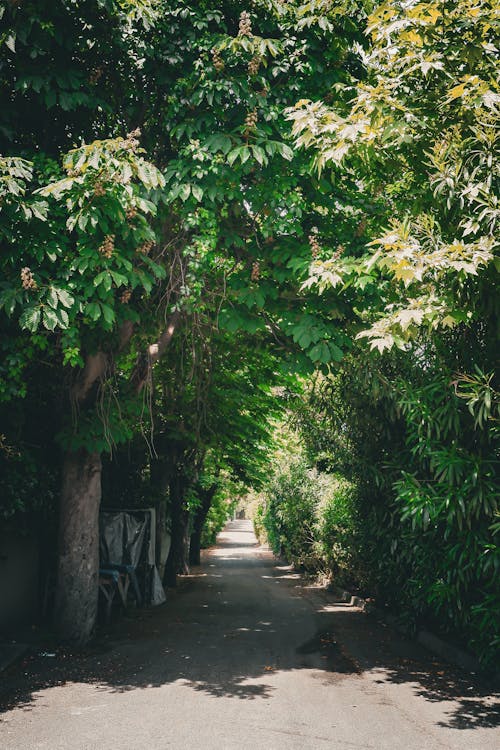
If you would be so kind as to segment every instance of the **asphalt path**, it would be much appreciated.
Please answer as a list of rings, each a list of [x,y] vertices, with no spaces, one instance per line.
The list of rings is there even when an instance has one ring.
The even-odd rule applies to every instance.
[[[55,656],[37,655],[0,677],[0,749],[5,750],[246,750],[309,750],[366,748],[380,750],[498,750],[500,746],[500,704],[497,696],[469,675],[455,671],[372,617],[308,583],[256,543],[249,521],[235,521],[220,535],[217,547],[205,553],[202,566],[194,570],[162,607],[115,619],[113,628],[91,651],[81,656],[58,650]]]

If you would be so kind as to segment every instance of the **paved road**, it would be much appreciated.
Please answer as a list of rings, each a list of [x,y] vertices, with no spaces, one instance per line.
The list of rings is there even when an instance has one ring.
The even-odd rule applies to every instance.
[[[402,640],[359,610],[307,585],[290,569],[276,562],[268,551],[258,547],[248,521],[231,522],[214,549],[205,555],[205,561],[162,608],[117,621],[108,645],[78,659],[60,653],[55,657],[39,657],[1,678],[6,711],[0,714],[0,747],[4,750],[233,750],[309,750],[367,748],[378,750],[498,750],[500,743],[500,703],[463,675],[454,673],[423,650]]]

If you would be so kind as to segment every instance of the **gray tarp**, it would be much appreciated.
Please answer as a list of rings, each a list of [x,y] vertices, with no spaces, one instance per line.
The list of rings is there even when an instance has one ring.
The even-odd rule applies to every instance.
[[[100,561],[101,567],[108,563],[124,564],[123,559],[124,552],[123,543],[124,513],[107,513],[101,512],[99,520],[100,524]]]
[[[156,566],[153,566],[152,578],[151,595],[151,604],[155,606],[162,604],[166,601],[166,597],[162,582]]]
[[[101,568],[107,564],[128,565],[138,568],[141,562],[145,563],[148,569],[147,573],[150,577],[151,603],[155,605],[165,602],[165,596],[159,575],[155,565],[156,515],[154,507],[140,510],[106,511],[100,511],[100,552]]]
[[[128,513],[124,513],[124,532],[123,545],[124,563],[132,565],[136,568],[139,564],[147,531],[150,524],[150,518],[146,517],[134,515]]]

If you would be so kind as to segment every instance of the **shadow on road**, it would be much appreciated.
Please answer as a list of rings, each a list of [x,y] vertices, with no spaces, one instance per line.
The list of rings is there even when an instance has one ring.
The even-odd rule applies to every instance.
[[[139,610],[116,620],[110,632],[101,635],[93,648],[84,653],[73,653],[59,648],[54,657],[33,655],[3,675],[0,684],[0,712],[16,708],[29,710],[43,691],[54,686],[75,683],[93,684],[99,690],[118,693],[140,689],[154,689],[168,684],[177,683],[212,696],[245,700],[268,699],[276,688],[274,676],[292,670],[314,670],[314,676],[328,684],[339,683],[348,678],[358,680],[361,693],[366,688],[362,676],[369,672],[375,683],[410,684],[415,693],[427,701],[442,703],[446,718],[438,726],[459,729],[500,726],[499,693],[492,693],[490,686],[435,659],[419,646],[403,639],[390,628],[355,608],[310,588],[289,569],[277,566],[270,553],[256,550],[253,534],[246,533],[244,523],[237,522],[231,526],[239,535],[237,540],[222,537],[218,547],[208,552],[204,565],[184,580],[178,592],[172,593],[164,606],[155,610]],[[313,610],[317,629],[313,637],[303,623]]]

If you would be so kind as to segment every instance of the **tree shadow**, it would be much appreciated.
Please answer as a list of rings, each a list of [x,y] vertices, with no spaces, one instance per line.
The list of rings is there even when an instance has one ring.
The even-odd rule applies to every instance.
[[[248,555],[248,546],[222,537],[217,556],[210,552],[203,567],[195,569],[178,592],[170,593],[166,604],[157,609],[132,611],[114,622],[88,650],[79,653],[60,648],[51,656],[33,653],[4,674],[0,686],[0,713],[14,709],[31,710],[44,690],[73,682],[94,685],[98,691],[122,693],[138,689],[152,689],[175,684],[218,698],[233,698],[239,700],[269,700],[277,689],[276,674],[298,670],[309,670],[328,685],[370,674],[375,690],[378,684],[409,684],[417,695],[430,702],[442,704],[446,718],[437,724],[455,730],[500,727],[499,695],[491,686],[434,658],[422,647],[403,638],[385,624],[324,592],[309,588],[292,572],[261,551],[259,559]]]
[[[436,723],[442,727],[457,729],[492,728],[500,727],[500,693],[491,680],[465,672],[435,657],[422,647],[398,634],[395,630],[354,607],[338,601],[338,609],[330,615],[329,626],[320,630],[313,641],[311,647],[319,643],[319,648],[326,658],[327,668],[330,672],[342,672],[350,674],[369,672],[376,677],[375,683],[412,684],[415,694],[432,703],[448,704],[447,719]]]

